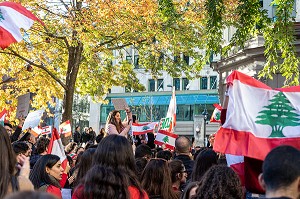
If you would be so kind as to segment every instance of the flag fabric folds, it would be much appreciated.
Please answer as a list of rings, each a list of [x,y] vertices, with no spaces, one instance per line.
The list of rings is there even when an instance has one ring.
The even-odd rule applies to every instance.
[[[214,146],[214,150],[227,154],[240,155],[263,160],[270,150],[279,145],[290,145],[300,149],[300,86],[291,87],[287,88],[273,89],[251,77],[237,71],[235,71],[227,77],[229,100],[226,116],[226,121],[219,130],[216,135]]]
[[[163,130],[159,130],[156,136],[156,138],[154,142],[156,144],[161,146],[165,145],[164,146],[167,148],[171,150],[174,150],[175,146],[175,141],[178,136],[177,134],[171,133],[167,131]]]
[[[173,86],[172,95],[168,109],[167,115],[166,118],[172,118],[172,122],[170,126],[170,129],[167,131],[174,133],[174,128],[176,125],[176,115],[177,107],[175,93],[175,86]]]
[[[144,124],[137,123],[133,123],[132,125],[132,129],[133,135],[140,135],[153,132],[153,131],[158,124],[157,122],[152,122],[150,123],[142,123]]]
[[[222,106],[218,104],[213,104],[213,105],[215,108],[211,117],[210,122],[220,123],[221,121],[221,116],[220,118],[221,114]]]
[[[1,111],[0,114],[0,125],[4,126],[5,120],[7,113],[6,109],[3,109],[2,113]]]
[[[21,28],[25,30],[27,30],[33,25],[34,21],[38,21],[43,25],[45,24],[24,7],[21,4],[12,2],[3,2],[1,3],[0,4],[0,46],[3,50],[4,49],[10,45],[12,43],[19,42],[23,39],[22,35],[20,31]]]

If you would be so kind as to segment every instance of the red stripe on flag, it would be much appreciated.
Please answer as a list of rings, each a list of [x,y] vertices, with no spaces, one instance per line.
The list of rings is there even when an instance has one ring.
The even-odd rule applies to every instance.
[[[167,144],[166,143],[155,140],[154,143],[154,144],[162,146],[163,145],[165,145],[165,147],[171,150],[174,150],[176,148],[174,146]]]
[[[28,10],[20,4],[19,3],[11,2],[2,2],[1,4],[0,2],[0,6],[4,6],[9,7],[13,9],[27,17],[33,20],[38,21],[44,26],[44,23]]]
[[[148,126],[146,125],[150,124],[150,121],[149,123],[133,123],[132,126]]]
[[[275,90],[283,92],[300,92],[300,86],[293,86],[289,87],[283,88],[277,88],[273,90]]]
[[[217,133],[216,133],[214,145],[214,150],[219,152],[228,154],[248,156],[249,157],[258,159],[263,160],[270,151],[274,148],[280,145],[289,145],[294,147],[300,149],[300,137],[276,138],[267,138],[255,137],[252,133],[243,131],[238,131],[233,129],[229,129],[221,127]]]
[[[252,77],[249,76],[242,73],[238,71],[234,71],[227,77],[226,82],[227,80],[227,84],[233,84],[234,79],[235,80],[238,80],[243,83],[248,85],[251,86],[264,89],[272,90],[272,88],[257,80]]]
[[[1,39],[0,42],[0,46],[3,50],[4,49],[10,45],[10,44],[15,43],[17,42],[15,38],[12,35],[12,34],[2,27],[0,25],[0,38],[4,38],[6,39]]]
[[[230,165],[230,166],[235,172],[239,177],[242,185],[243,186],[245,185],[245,181],[244,168],[244,162],[240,162],[242,163],[238,163]]]
[[[177,134],[171,133],[167,131],[163,130],[159,129],[161,130],[158,130],[158,134],[159,133],[166,135],[170,137],[172,137],[176,139],[178,136]]]
[[[151,130],[140,131],[142,132],[134,131],[133,130],[133,135],[144,135],[142,134],[152,133],[153,131],[153,129],[149,129]]]

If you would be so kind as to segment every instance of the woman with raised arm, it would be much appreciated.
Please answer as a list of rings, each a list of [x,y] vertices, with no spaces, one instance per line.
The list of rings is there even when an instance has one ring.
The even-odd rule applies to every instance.
[[[126,117],[124,121],[122,123],[120,112],[117,110],[112,111],[108,116],[105,128],[105,132],[106,131],[108,135],[113,134],[118,134],[126,137],[127,138],[132,122],[132,113],[130,110],[130,108],[126,108],[125,111],[126,113]]]

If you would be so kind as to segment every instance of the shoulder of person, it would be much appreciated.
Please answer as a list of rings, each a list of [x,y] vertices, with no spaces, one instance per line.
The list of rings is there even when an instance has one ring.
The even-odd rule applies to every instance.
[[[27,178],[23,176],[18,176],[17,179],[18,179],[19,187],[20,191],[30,190],[34,190],[34,187],[31,181]]]
[[[143,190],[143,197],[141,197],[141,195],[138,189],[134,186],[130,186],[129,185],[128,190],[130,194],[130,198],[138,199],[140,198],[149,199],[149,198],[146,192]]]

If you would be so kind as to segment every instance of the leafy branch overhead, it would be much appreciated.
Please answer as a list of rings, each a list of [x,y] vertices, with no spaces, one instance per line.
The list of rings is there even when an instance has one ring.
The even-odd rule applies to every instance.
[[[298,59],[295,52],[292,20],[293,0],[277,0],[273,2],[277,5],[277,19],[274,23],[267,18],[266,11],[261,9],[258,0],[207,0],[199,1],[183,0],[179,1],[169,0],[118,0],[110,1],[82,0],[68,1],[60,0],[55,2],[51,1],[23,0],[22,4],[30,10],[45,23],[45,28],[37,23],[29,30],[24,33],[24,41],[13,45],[7,49],[0,51],[0,58],[1,64],[0,75],[7,77],[3,79],[5,86],[0,92],[1,99],[0,106],[4,108],[6,100],[11,100],[14,106],[16,102],[16,97],[29,91],[36,93],[34,106],[38,107],[46,104],[53,95],[64,99],[65,119],[70,119],[72,106],[73,96],[75,92],[83,95],[88,94],[100,101],[112,86],[127,86],[139,91],[145,89],[138,81],[137,75],[134,71],[134,65],[126,61],[126,54],[137,52],[139,56],[139,67],[144,69],[155,77],[159,76],[164,69],[175,78],[183,73],[189,78],[198,77],[203,66],[209,62],[209,58],[212,53],[220,53],[224,55],[235,46],[243,47],[247,40],[259,34],[263,34],[265,38],[267,64],[260,76],[269,76],[277,71],[282,72],[289,83],[298,84],[299,73],[298,68]],[[236,31],[230,43],[226,44],[222,37],[222,29],[229,26],[235,27]],[[187,64],[183,57],[188,56],[193,58],[194,62]],[[32,70],[28,70],[28,66],[32,67]]]

